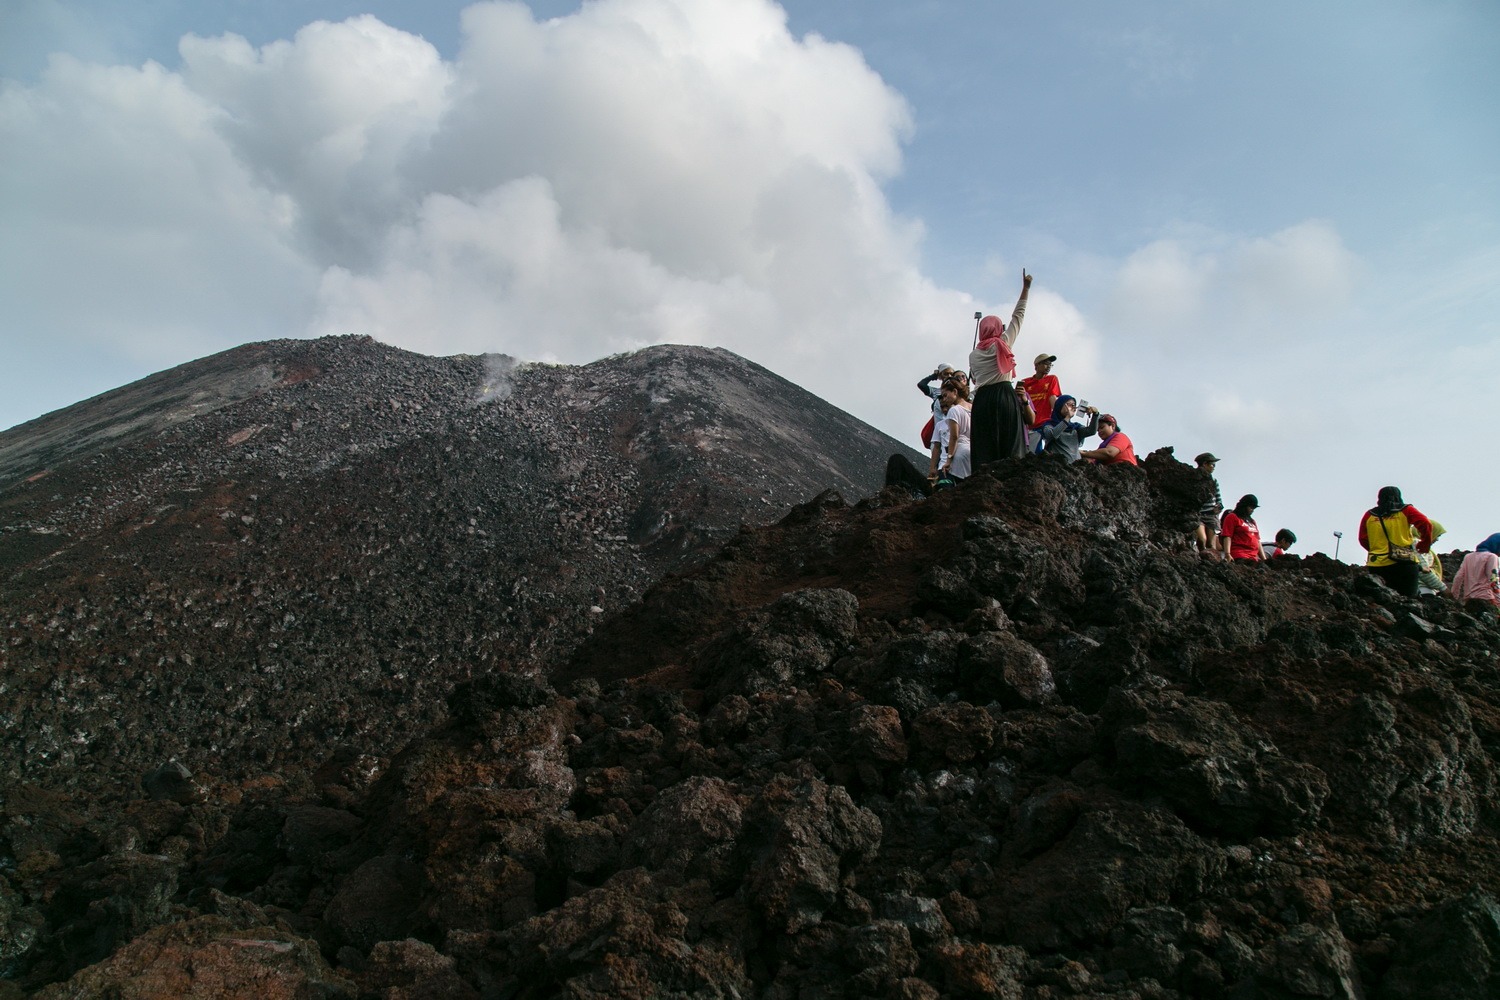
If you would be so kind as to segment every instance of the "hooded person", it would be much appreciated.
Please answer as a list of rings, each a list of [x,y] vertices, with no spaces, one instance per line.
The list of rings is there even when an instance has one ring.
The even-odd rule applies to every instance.
[[[1473,552],[1466,556],[1451,582],[1449,592],[1457,600],[1483,600],[1500,608],[1500,533],[1494,533],[1478,544]]]
[[[1376,506],[1366,511],[1359,524],[1358,541],[1367,552],[1366,568],[1403,596],[1414,598],[1419,594],[1419,555],[1429,551],[1434,537],[1431,521],[1419,510],[1405,502],[1400,490],[1394,486],[1385,486],[1378,491]]]
[[[1092,417],[1086,426],[1072,422],[1071,418],[1076,414],[1078,408],[1075,398],[1070,395],[1062,395],[1054,402],[1050,419],[1041,427],[1040,434],[1044,455],[1060,455],[1066,463],[1071,464],[1081,459],[1081,442],[1096,432],[1099,418],[1099,410],[1094,407],[1086,407],[1085,411]]]
[[[997,315],[986,316],[980,321],[976,346],[968,359],[974,387],[971,436],[972,463],[976,466],[1001,459],[1022,457],[1025,453],[1026,418],[1015,392],[1016,361],[1013,348],[1018,337],[1033,277],[1023,271],[1023,287],[1008,324],[1002,325]]]

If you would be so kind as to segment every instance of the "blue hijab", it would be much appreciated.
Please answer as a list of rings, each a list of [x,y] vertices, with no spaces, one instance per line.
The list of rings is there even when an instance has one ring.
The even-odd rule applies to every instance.
[[[1476,551],[1487,552],[1493,554],[1500,555],[1500,531],[1491,535],[1476,546]]]
[[[1075,401],[1075,397],[1068,395],[1058,396],[1053,405],[1051,417],[1047,422],[1048,427],[1065,422],[1062,413],[1062,408],[1065,403],[1071,401]]]

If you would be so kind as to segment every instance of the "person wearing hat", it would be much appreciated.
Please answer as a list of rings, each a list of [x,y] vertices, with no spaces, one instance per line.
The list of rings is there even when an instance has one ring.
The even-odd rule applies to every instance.
[[[1132,442],[1120,429],[1117,419],[1112,414],[1101,414],[1098,419],[1097,430],[1101,440],[1100,447],[1096,449],[1083,450],[1080,457],[1102,464],[1123,464],[1138,465]]]
[[[1194,542],[1197,551],[1218,557],[1223,550],[1218,537],[1218,523],[1224,509],[1219,485],[1214,475],[1218,458],[1210,452],[1199,453],[1195,460],[1197,471],[1207,478],[1212,487],[1212,497],[1205,500],[1199,511],[1199,524],[1195,527]]]
[[[1020,387],[1027,393],[1034,418],[1028,428],[1028,449],[1039,454],[1042,449],[1041,432],[1050,422],[1057,400],[1063,395],[1057,377],[1051,374],[1051,367],[1058,357],[1044,352],[1034,359],[1035,373],[1020,382]]]
[[[1259,530],[1253,516],[1259,505],[1257,496],[1247,493],[1240,498],[1234,510],[1225,514],[1221,523],[1221,528],[1225,550],[1232,561],[1262,561],[1265,557],[1261,547]]]
[[[1429,552],[1434,535],[1432,522],[1415,507],[1405,503],[1399,488],[1387,485],[1378,491],[1376,506],[1365,512],[1359,524],[1358,541],[1367,552],[1366,568],[1402,595],[1411,598],[1419,597],[1419,554]]]

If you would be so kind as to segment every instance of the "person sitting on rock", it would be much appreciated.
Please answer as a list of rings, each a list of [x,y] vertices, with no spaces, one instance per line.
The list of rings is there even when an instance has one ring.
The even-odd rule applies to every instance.
[[[1431,544],[1435,544],[1440,537],[1446,533],[1445,527],[1435,519],[1430,519],[1432,531],[1428,552],[1418,554],[1418,596],[1444,593],[1448,589],[1443,579],[1443,565],[1436,552],[1431,551]]]
[[[1055,403],[1062,395],[1060,385],[1056,376],[1050,374],[1053,363],[1057,360],[1056,355],[1041,353],[1034,360],[1035,373],[1020,382],[1019,386],[1025,390],[1034,417],[1028,424],[1028,450],[1039,454],[1044,448],[1040,433],[1054,414]]]
[[[1196,470],[1207,479],[1212,487],[1212,497],[1205,500],[1199,511],[1199,522],[1195,529],[1194,544],[1197,551],[1216,557],[1222,555],[1222,546],[1218,534],[1218,524],[1224,510],[1220,488],[1214,473],[1219,458],[1209,452],[1204,452],[1195,457]]]
[[[1087,426],[1071,422],[1078,409],[1077,402],[1072,395],[1063,395],[1058,397],[1053,405],[1052,416],[1041,428],[1040,435],[1045,455],[1058,455],[1069,464],[1079,461],[1081,456],[1081,442],[1096,432],[1099,421],[1099,410],[1091,406],[1084,410],[1091,416]]]
[[[1297,540],[1295,534],[1289,529],[1284,528],[1278,530],[1274,537],[1274,542],[1262,542],[1261,547],[1266,560],[1287,555],[1290,548]]]
[[[1494,533],[1481,542],[1465,557],[1451,583],[1450,592],[1451,596],[1461,601],[1470,600],[1482,600],[1494,605],[1500,610],[1500,533]]]
[[[1103,414],[1098,417],[1097,427],[1101,442],[1099,448],[1081,451],[1081,457],[1102,464],[1123,464],[1138,465],[1132,442],[1120,429],[1117,419],[1112,414]]]
[[[1400,490],[1393,485],[1379,489],[1376,506],[1365,512],[1358,527],[1358,542],[1368,552],[1366,568],[1403,596],[1413,598],[1418,597],[1419,575],[1418,554],[1430,550],[1433,529],[1430,520],[1416,508],[1405,503]]]
[[[1221,531],[1224,541],[1224,547],[1230,559],[1236,561],[1258,562],[1266,558],[1261,547],[1259,530],[1253,516],[1258,506],[1258,498],[1252,494],[1246,494],[1240,498],[1234,510],[1225,514],[1221,523]]]

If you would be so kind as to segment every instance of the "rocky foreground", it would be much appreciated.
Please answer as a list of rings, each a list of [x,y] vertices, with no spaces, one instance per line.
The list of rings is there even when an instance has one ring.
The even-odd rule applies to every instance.
[[[273,772],[215,783],[167,766],[109,810],[34,785],[7,792],[0,948],[11,981],[44,997],[730,997],[1491,998],[1500,994],[1500,793],[1500,628],[1493,611],[1441,599],[1403,600],[1360,571],[1317,557],[1247,567],[1201,562],[1179,547],[1200,496],[1191,470],[1160,452],[1138,469],[1001,462],[955,490],[922,502],[888,491],[852,507],[826,493],[767,528],[743,530],[706,565],[666,580],[594,631],[571,656],[493,669],[460,684],[447,699],[447,721],[385,763],[334,752],[303,782]]]

